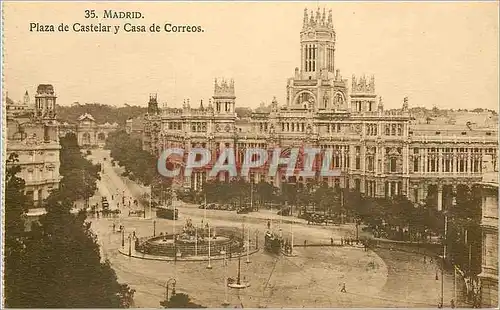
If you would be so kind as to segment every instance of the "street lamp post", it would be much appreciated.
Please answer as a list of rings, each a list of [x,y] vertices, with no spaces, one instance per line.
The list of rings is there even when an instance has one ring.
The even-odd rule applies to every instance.
[[[247,255],[246,262],[247,264],[250,263],[249,257],[250,245],[250,229],[248,226],[247,233]]]
[[[124,238],[125,231],[123,225],[121,229],[122,237],[122,249],[124,246],[124,242],[125,236]]]
[[[165,288],[166,286],[165,297],[167,304],[169,300],[169,285],[172,281],[172,296],[176,295],[175,294],[175,288],[176,282],[175,278],[170,278],[167,282],[166,280]]]
[[[128,237],[129,243],[129,248],[128,255],[130,258],[131,254],[131,249],[132,237],[130,233]]]
[[[229,305],[228,298],[228,293],[227,270],[227,251],[224,251],[224,276],[225,294],[225,298],[222,304],[223,306],[227,306]]]
[[[357,218],[356,219],[356,241],[359,240],[359,222]]]
[[[198,250],[198,225],[196,225],[195,228],[195,256],[197,256]]]
[[[153,220],[153,237],[155,237],[156,231],[156,222],[157,221]]]
[[[208,256],[208,264],[206,268],[208,269],[212,269],[211,262],[211,240],[210,229],[210,225],[208,225]]]
[[[256,230],[255,233],[255,242],[256,240],[255,244],[255,248],[258,249],[258,230]]]

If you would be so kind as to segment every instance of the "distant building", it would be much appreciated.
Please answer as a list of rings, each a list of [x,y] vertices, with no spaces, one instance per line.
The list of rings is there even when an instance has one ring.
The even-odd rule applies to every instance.
[[[482,232],[482,271],[479,275],[481,282],[481,299],[482,307],[489,308],[498,308],[498,218],[499,206],[498,168],[493,167],[491,158],[486,158],[484,162],[482,185],[482,218],[481,222]]]
[[[60,148],[58,130],[58,125],[55,119],[55,109],[56,97],[52,85],[42,84],[38,86],[35,98],[35,106],[31,115],[23,118],[12,115],[7,116],[7,158],[13,153],[17,154],[19,162],[13,164],[22,167],[19,176],[25,180],[26,186],[25,190],[28,197],[32,199],[35,205],[42,205],[44,199],[48,197],[50,191],[58,188],[60,180],[59,169],[60,165],[59,156]]]
[[[6,100],[6,113],[7,117],[16,117],[26,115],[24,116],[30,115],[34,113],[34,107],[32,103],[30,102],[30,98],[27,91],[26,90],[22,103],[21,101],[15,102],[10,98],[9,98],[7,93]]]
[[[126,131],[129,135],[141,138],[144,127],[144,116],[139,116],[141,117],[132,118],[127,120],[126,123],[125,129]]]
[[[93,116],[89,113],[85,113],[79,117],[76,124],[71,124],[65,123],[61,124],[60,129],[60,137],[64,136],[68,133],[74,133],[77,137],[78,145],[85,148],[92,147],[100,147],[104,146],[104,145],[109,133],[118,129],[118,125],[116,122],[112,124],[108,123],[102,124],[97,124]]]

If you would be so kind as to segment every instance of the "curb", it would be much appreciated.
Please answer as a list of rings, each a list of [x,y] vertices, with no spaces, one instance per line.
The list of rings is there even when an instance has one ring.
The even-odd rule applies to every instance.
[[[119,247],[118,252],[125,256],[139,259],[150,260],[162,261],[191,262],[201,262],[208,261],[208,256],[204,256],[195,258],[181,258],[175,259],[171,257],[165,256],[158,256],[140,253],[141,252],[134,252],[129,256],[128,250]],[[218,255],[216,256],[211,256],[209,260],[224,260],[225,256]],[[231,258],[246,257],[247,253],[241,253],[238,255],[234,254]],[[254,249],[247,254],[250,255],[257,253],[261,250],[259,249]]]

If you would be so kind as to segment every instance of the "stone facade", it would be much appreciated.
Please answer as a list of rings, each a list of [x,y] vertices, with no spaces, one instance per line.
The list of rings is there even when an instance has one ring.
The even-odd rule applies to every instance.
[[[55,117],[55,107],[56,97],[52,85],[39,85],[37,91],[34,113],[29,118],[18,118],[10,116],[7,119],[7,158],[13,153],[17,154],[19,161],[14,164],[20,166],[21,170],[18,176],[24,179],[26,183],[26,194],[33,199],[34,203],[38,205],[42,204],[43,200],[47,198],[51,190],[57,189],[60,181],[59,168],[60,164],[59,159],[60,146],[59,142],[58,127]]]
[[[471,129],[465,125],[456,124],[436,127],[426,124],[414,124],[410,115],[408,98],[404,98],[400,109],[396,111],[384,111],[383,99],[375,93],[375,77],[353,76],[350,83],[342,77],[334,62],[335,56],[336,33],[332,25],[331,11],[327,18],[326,12],[309,13],[305,10],[303,27],[300,33],[301,67],[295,69],[293,77],[288,80],[286,87],[286,103],[280,106],[274,98],[269,106],[258,108],[249,119],[238,119],[234,111],[236,100],[234,81],[216,80],[213,95],[206,106],[201,102],[198,108],[192,108],[189,100],[185,100],[182,109],[166,108],[160,111],[155,95],[150,98],[149,111],[144,124],[143,148],[155,154],[168,147],[180,147],[187,150],[192,147],[208,147],[216,154],[226,147],[233,147],[240,158],[244,149],[251,147],[267,148],[314,147],[333,150],[332,163],[342,171],[342,176],[325,178],[329,184],[356,189],[370,196],[389,196],[404,194],[417,204],[430,196],[435,202],[436,208],[441,209],[451,204],[451,196],[458,184],[471,185],[481,180],[482,174],[481,160],[484,155],[491,155],[496,166],[498,143],[498,132],[496,127]],[[302,177],[287,179],[280,170],[275,177],[266,175],[266,170],[254,172],[252,177],[255,181],[264,180],[279,186],[283,181],[306,182]],[[207,172],[199,171],[181,181],[184,186],[198,189],[206,178]]]
[[[498,167],[496,170],[491,164],[491,159],[487,158],[484,165],[484,170],[489,170],[484,175],[483,180],[480,184],[482,185],[482,219],[481,223],[482,231],[482,271],[479,277],[481,281],[481,299],[482,307],[493,308],[498,308],[498,203]]]

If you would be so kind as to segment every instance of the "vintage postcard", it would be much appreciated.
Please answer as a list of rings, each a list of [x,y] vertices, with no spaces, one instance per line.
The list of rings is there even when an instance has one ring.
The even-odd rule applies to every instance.
[[[498,308],[498,2],[98,2],[6,2],[2,3],[3,82],[2,89],[3,305],[8,308]]]

